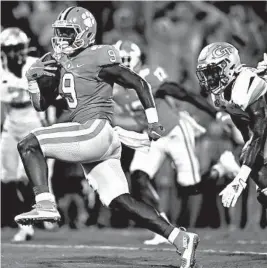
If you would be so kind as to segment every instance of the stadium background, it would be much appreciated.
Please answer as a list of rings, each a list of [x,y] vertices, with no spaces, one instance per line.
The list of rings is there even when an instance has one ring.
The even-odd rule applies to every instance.
[[[30,46],[37,49],[30,53],[34,56],[39,56],[52,49],[50,39],[53,33],[51,25],[61,10],[71,5],[80,5],[90,10],[94,15],[98,23],[97,43],[112,44],[119,40],[130,40],[138,44],[143,52],[143,59],[150,65],[163,67],[171,78],[192,91],[199,93],[199,88],[195,74],[195,68],[197,56],[204,45],[214,41],[223,40],[233,44],[239,49],[242,62],[254,68],[266,50],[267,38],[267,8],[266,1],[234,2],[173,2],[169,1],[161,2],[116,2],[106,1],[102,2],[86,1],[31,1],[1,1],[1,28],[12,27],[19,27],[31,38]],[[198,227],[225,228],[232,231],[238,228],[267,228],[266,214],[257,203],[255,196],[255,187],[252,183],[235,209],[230,211],[223,208],[217,195],[227,182],[227,177],[219,181],[209,180],[203,193],[189,201],[183,197],[183,190],[175,185],[174,173],[170,161],[166,161],[156,176],[156,185],[162,196],[164,208],[172,222],[187,227]],[[54,171],[51,181],[53,190],[57,198],[60,209],[64,217],[60,225],[68,226],[73,229],[86,228],[95,224],[98,228],[111,227],[123,228],[135,225],[118,213],[112,213],[101,205],[97,197],[85,184],[82,172],[79,166],[62,163],[57,161],[54,166]],[[198,122],[207,128],[207,133],[197,144],[203,180],[213,164],[217,162],[222,152],[226,149],[235,151],[235,147],[222,125],[187,103],[180,102],[179,109],[189,111]],[[19,198],[10,196],[7,189],[2,187],[1,196],[1,226],[15,228],[14,217]],[[65,117],[59,106],[49,110],[47,116],[50,123],[59,122]],[[127,173],[133,152],[128,149],[124,148],[123,155],[123,167]],[[2,125],[4,118],[4,105],[2,105]],[[193,226],[190,216],[197,218]]]

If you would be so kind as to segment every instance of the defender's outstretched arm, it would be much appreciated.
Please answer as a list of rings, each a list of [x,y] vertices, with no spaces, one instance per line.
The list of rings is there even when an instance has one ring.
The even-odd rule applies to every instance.
[[[156,96],[157,97],[162,98],[166,96],[167,95],[171,96],[179,100],[186,101],[194,105],[198,108],[204,111],[214,118],[216,117],[217,110],[204,98],[201,96],[185,90],[185,89],[174,82],[166,82],[162,84],[161,85],[157,91]]]

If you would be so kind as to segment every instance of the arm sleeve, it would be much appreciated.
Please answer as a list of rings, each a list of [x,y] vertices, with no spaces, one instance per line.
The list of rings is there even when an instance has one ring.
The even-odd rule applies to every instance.
[[[248,145],[246,150],[244,153],[242,158],[243,162],[242,164],[252,168],[258,155],[263,147],[265,143],[267,136],[267,128],[266,107],[266,103],[264,99],[260,98],[258,101],[248,107],[249,110],[251,115],[251,125],[250,127],[252,131],[252,135],[251,140]]]
[[[125,88],[131,88],[135,90],[145,110],[146,109],[151,108],[155,108],[155,104],[150,85],[142,78],[139,75],[132,71],[128,68],[120,64],[115,64],[111,66],[107,66],[103,67],[99,73],[99,78],[103,79],[104,80],[119,84]]]
[[[172,82],[164,82],[159,88],[156,94],[156,97],[162,98],[166,96],[167,95],[171,96],[179,100],[186,101],[192,104],[198,108],[204,111],[214,118],[216,117],[216,114],[217,110],[205,99],[199,95],[195,94],[191,92],[187,91],[176,83]]]
[[[232,120],[234,124],[238,129],[240,131],[243,138],[244,142],[247,142],[248,141],[250,136],[249,135],[249,129],[248,124],[249,123],[245,122],[238,117],[231,115],[230,115]]]

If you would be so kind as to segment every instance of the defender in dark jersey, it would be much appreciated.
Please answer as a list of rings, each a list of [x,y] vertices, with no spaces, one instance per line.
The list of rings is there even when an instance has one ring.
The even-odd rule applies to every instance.
[[[40,92],[36,79],[45,75],[54,76],[56,62],[61,65],[61,78],[59,88],[59,94],[66,99],[71,112],[70,123],[57,124],[50,127],[36,129],[18,144],[18,149],[27,174],[33,186],[36,198],[36,205],[32,211],[18,215],[15,219],[18,223],[27,224],[42,221],[58,221],[60,217],[55,204],[54,197],[48,190],[46,157],[53,158],[65,161],[81,163],[86,177],[91,185],[98,193],[103,204],[112,208],[121,210],[128,216],[134,219],[142,226],[160,234],[169,240],[181,254],[181,267],[193,267],[195,260],[195,253],[199,238],[197,234],[186,232],[171,225],[150,206],[136,200],[130,196],[127,181],[120,164],[121,146],[119,137],[110,124],[113,112],[112,101],[113,84],[116,83],[124,87],[135,89],[145,110],[148,122],[148,137],[153,140],[160,138],[163,132],[163,128],[159,122],[151,90],[149,84],[134,72],[120,64],[120,56],[114,47],[108,45],[98,46],[94,45],[96,30],[96,22],[93,16],[88,10],[78,7],[70,7],[61,12],[53,26],[56,36],[51,40],[55,51],[55,60],[45,61],[39,60],[28,70],[27,75],[29,83],[29,89],[34,107],[38,110],[42,110],[48,107],[50,103],[45,100]]]
[[[258,187],[258,201],[267,208],[267,107],[266,95],[267,91],[267,84],[265,80],[257,74],[254,68],[247,67],[241,64],[238,50],[231,44],[224,42],[217,42],[208,45],[202,49],[198,57],[197,70],[197,74],[200,85],[204,91],[211,95],[215,105],[230,114],[232,121],[242,134],[245,143],[240,158],[241,166],[240,170],[234,179],[220,194],[222,197],[222,202],[225,207],[234,207],[239,197],[246,187],[248,178],[251,177]]]

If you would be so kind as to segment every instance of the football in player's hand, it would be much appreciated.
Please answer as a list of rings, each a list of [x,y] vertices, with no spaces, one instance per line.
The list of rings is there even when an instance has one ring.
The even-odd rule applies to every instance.
[[[47,53],[43,58],[42,61],[44,62],[48,61],[55,60],[55,63],[50,64],[47,66],[53,67],[57,67],[57,69],[52,72],[56,75],[54,76],[43,76],[39,78],[36,80],[38,84],[40,90],[42,94],[45,98],[49,97],[50,98],[53,96],[57,95],[60,81],[60,71],[61,67],[60,65],[52,55],[51,53]]]

